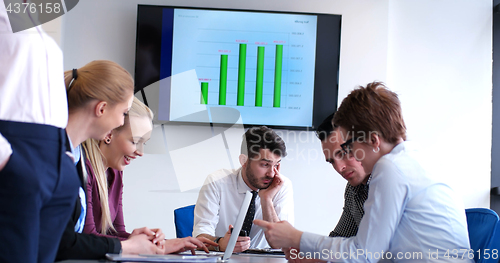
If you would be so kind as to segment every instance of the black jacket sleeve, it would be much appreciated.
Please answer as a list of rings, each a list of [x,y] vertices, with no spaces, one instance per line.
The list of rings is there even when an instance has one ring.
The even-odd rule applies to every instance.
[[[76,200],[74,210],[64,231],[61,240],[55,261],[70,259],[99,259],[104,258],[106,253],[120,253],[121,249],[121,245],[120,240],[116,238],[102,237],[90,234],[77,233],[73,230],[79,218],[81,207],[80,197],[78,196]],[[84,191],[87,185],[83,183],[83,174],[81,170],[82,166],[78,162],[77,168]]]

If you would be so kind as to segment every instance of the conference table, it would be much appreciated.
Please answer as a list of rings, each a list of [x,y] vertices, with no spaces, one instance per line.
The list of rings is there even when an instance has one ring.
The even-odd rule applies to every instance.
[[[283,257],[279,257],[272,255],[258,255],[238,254],[233,254],[229,260],[226,262],[231,263],[285,263],[288,261]],[[99,263],[108,262],[112,262],[114,261],[100,260],[67,260],[63,261],[59,261],[58,263],[96,263],[101,262]]]

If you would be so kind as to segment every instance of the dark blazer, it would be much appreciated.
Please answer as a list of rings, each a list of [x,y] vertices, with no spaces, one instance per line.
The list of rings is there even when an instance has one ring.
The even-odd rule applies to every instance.
[[[121,249],[121,242],[116,238],[102,237],[90,234],[76,233],[74,229],[80,215],[81,205],[80,197],[77,196],[73,213],[63,233],[56,258],[56,261],[71,259],[98,259],[105,258],[105,253],[120,253]],[[85,193],[86,193],[86,187],[87,183],[83,181],[83,174],[81,162],[85,160],[85,156],[82,156],[77,165],[76,165],[80,181]]]

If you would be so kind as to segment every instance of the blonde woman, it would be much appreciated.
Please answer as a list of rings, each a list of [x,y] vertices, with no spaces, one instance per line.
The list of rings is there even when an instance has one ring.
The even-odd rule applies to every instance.
[[[100,60],[89,63],[81,68],[64,72],[69,113],[68,125],[66,129],[72,148],[74,158],[76,163],[80,158],[79,145],[88,138],[101,140],[114,129],[124,124],[124,118],[132,105],[134,85],[131,75],[119,65],[111,61]],[[80,176],[81,185],[79,197],[75,201],[75,208],[64,230],[57,255],[55,260],[76,259],[95,259],[104,258],[106,253],[124,253],[131,254],[146,253],[151,254],[164,252],[152,242],[156,237],[154,232],[146,228],[137,230],[129,239],[122,241],[115,238],[101,237],[80,232],[83,228],[86,206],[85,196],[86,179],[82,163],[78,162],[77,166]]]
[[[130,235],[125,229],[122,209],[123,169],[134,159],[143,155],[143,146],[146,141],[149,140],[152,128],[152,121],[153,115],[150,109],[135,97],[132,106],[126,117],[124,125],[117,128],[112,131],[105,136],[104,140],[100,140],[89,139],[83,143],[83,148],[87,157],[85,163],[88,174],[87,187],[87,213],[83,232],[102,236],[117,237],[121,240],[126,240]],[[156,228],[154,232],[159,235],[162,231]]]
[[[92,234],[107,237],[116,237],[124,241],[132,235],[126,232],[123,217],[122,205],[123,169],[134,159],[142,156],[144,143],[149,140],[151,134],[153,114],[150,109],[134,97],[133,105],[125,118],[125,124],[115,129],[105,136],[104,140],[100,141],[89,139],[82,145],[87,156],[86,165],[88,174],[87,195],[87,214],[84,233]],[[159,248],[164,249],[163,253],[170,253],[199,248],[206,249],[204,242],[217,245],[204,238],[197,239],[191,237],[179,239],[172,239],[164,241],[164,235],[160,229],[150,229],[157,235],[153,240]]]

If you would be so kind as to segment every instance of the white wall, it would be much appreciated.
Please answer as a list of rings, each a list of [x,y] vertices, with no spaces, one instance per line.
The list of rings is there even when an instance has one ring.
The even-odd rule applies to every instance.
[[[61,39],[61,33],[62,21],[62,17],[59,17],[46,23],[42,24],[42,26],[45,32],[54,39],[56,43],[60,46],[62,46]]]
[[[491,128],[491,0],[472,1],[462,0],[421,1],[369,0],[325,0],[297,1],[275,0],[236,1],[232,0],[189,1],[83,0],[63,18],[62,42],[65,59],[65,69],[80,67],[93,59],[110,59],[122,65],[130,72],[134,72],[136,13],[136,4],[178,5],[310,12],[342,14],[340,82],[339,101],[357,85],[363,85],[375,80],[383,81],[400,94],[410,138],[420,144],[430,170],[441,176],[461,193],[466,207],[489,207]],[[323,159],[319,142],[310,131],[297,137],[285,131],[280,131],[283,135],[291,154],[283,160],[282,171],[294,184],[296,207],[296,225],[299,229],[326,234],[335,226],[342,210],[345,182]],[[168,237],[174,237],[173,209],[196,202],[197,190],[180,193],[169,151],[156,149],[157,154],[149,154],[135,161],[125,170],[124,207],[127,230],[142,226],[161,227]],[[175,134],[206,133],[206,127],[168,125],[163,127]],[[198,158],[195,152],[186,155],[186,165],[205,167],[214,166],[211,158]],[[157,146],[175,144],[175,136],[169,136],[163,141],[160,127],[155,130],[156,135],[151,144]],[[229,149],[237,149],[241,137],[239,131],[225,134],[232,143]]]
[[[436,175],[441,177],[461,193],[466,207],[489,207],[489,199],[491,164],[492,76],[492,1],[445,1],[421,0],[419,1],[391,1],[389,14],[388,85],[400,94],[409,137],[420,144],[428,169]]]

